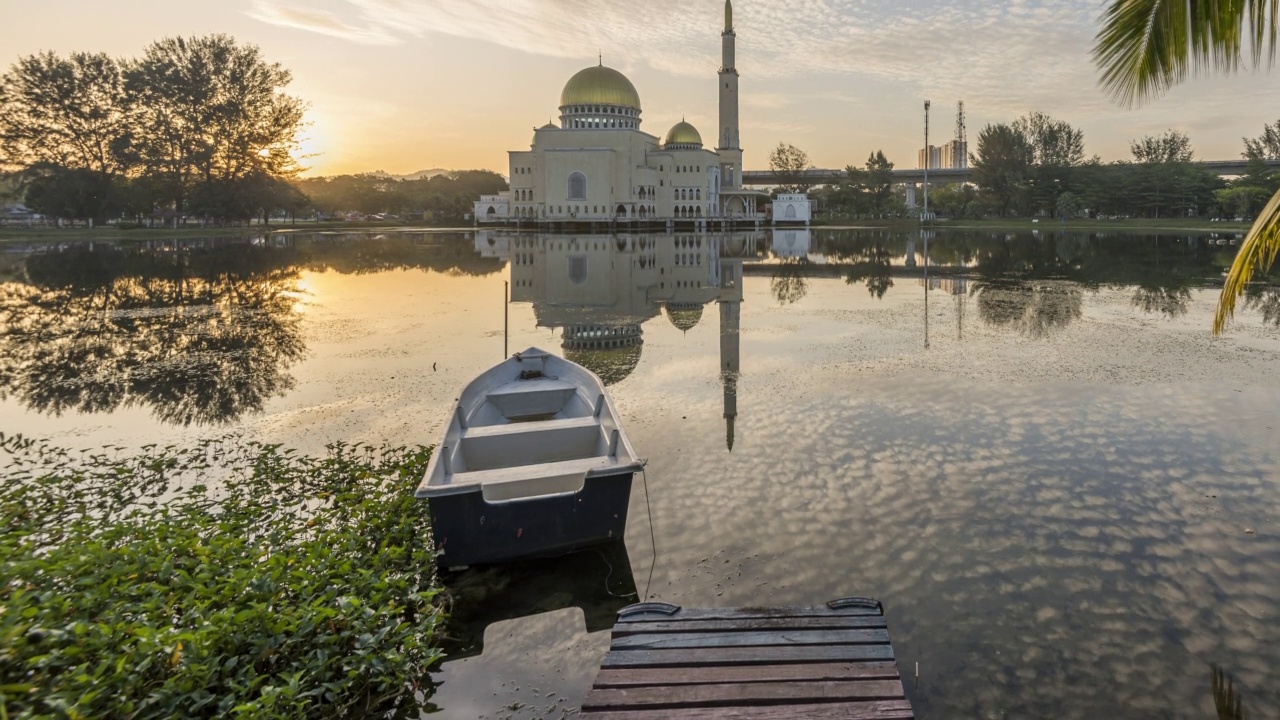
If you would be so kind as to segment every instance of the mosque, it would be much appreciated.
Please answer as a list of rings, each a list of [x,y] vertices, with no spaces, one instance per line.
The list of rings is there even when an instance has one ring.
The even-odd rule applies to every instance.
[[[736,38],[731,0],[726,0],[722,50],[723,59],[719,74],[719,123],[715,150],[706,148],[700,131],[683,120],[672,127],[662,140],[641,130],[642,108],[637,89],[623,74],[601,63],[578,72],[566,83],[560,97],[559,122],[535,129],[531,149],[509,152],[510,190],[482,197],[474,206],[476,224],[491,224],[571,227],[584,224],[679,225],[698,227],[758,226],[764,222],[762,207],[769,195],[742,187],[742,152],[739,134],[739,75],[735,67]]]

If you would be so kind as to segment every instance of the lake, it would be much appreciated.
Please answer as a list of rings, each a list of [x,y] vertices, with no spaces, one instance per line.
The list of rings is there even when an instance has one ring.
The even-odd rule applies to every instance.
[[[634,485],[626,543],[514,568],[475,570],[450,579],[457,603],[453,657],[436,675],[435,701],[444,717],[564,717],[579,703],[606,648],[613,612],[641,596],[689,606],[801,605],[857,594],[881,599],[918,718],[1214,718],[1229,682],[1252,718],[1280,713],[1280,282],[1254,286],[1225,338],[1208,333],[1221,279],[1238,246],[1238,236],[1070,232],[1048,227],[1040,232],[789,230],[700,235],[520,235],[495,232],[295,233],[265,239],[5,246],[0,263],[0,431],[47,437],[69,447],[181,443],[228,432],[315,452],[335,440],[414,445],[435,443],[458,388],[508,353],[537,346],[588,365],[606,380],[648,473]]]

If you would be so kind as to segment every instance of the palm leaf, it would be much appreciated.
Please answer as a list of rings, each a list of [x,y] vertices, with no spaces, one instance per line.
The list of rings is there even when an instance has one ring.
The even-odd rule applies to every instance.
[[[1280,252],[1280,191],[1269,202],[1255,222],[1244,242],[1229,272],[1217,306],[1214,323],[1214,334],[1221,334],[1227,322],[1233,317],[1237,299],[1241,296],[1256,270],[1267,272]]]
[[[1101,71],[1100,84],[1119,102],[1126,105],[1140,104],[1162,93],[1192,74],[1210,70],[1229,73],[1239,69],[1245,47],[1250,48],[1253,67],[1260,67],[1265,53],[1269,63],[1274,61],[1277,44],[1277,11],[1280,7],[1280,0],[1114,0],[1102,16],[1102,28],[1097,35],[1093,56]]]

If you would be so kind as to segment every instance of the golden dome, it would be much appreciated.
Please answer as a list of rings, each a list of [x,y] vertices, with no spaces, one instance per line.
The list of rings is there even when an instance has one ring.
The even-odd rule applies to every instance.
[[[664,146],[679,145],[686,145],[702,147],[703,143],[700,135],[696,128],[687,122],[682,120],[671,128],[664,141]]]
[[[573,76],[564,87],[560,103],[561,107],[579,105],[609,105],[641,109],[639,96],[634,86],[622,73],[602,65],[585,68]]]

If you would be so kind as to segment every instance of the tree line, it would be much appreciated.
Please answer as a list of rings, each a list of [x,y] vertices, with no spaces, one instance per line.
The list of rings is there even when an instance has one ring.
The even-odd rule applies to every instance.
[[[945,188],[933,195],[938,213],[956,216],[991,214],[1002,216],[1045,215],[1067,219],[1081,216],[1162,218],[1185,217],[1253,217],[1280,185],[1280,176],[1273,172],[1265,160],[1280,158],[1280,122],[1266,128],[1261,138],[1245,139],[1243,156],[1249,161],[1244,175],[1228,182],[1213,172],[1193,165],[1195,154],[1189,137],[1176,129],[1130,142],[1131,159],[1106,163],[1096,156],[1085,159],[1083,131],[1042,113],[1032,113],[1010,123],[990,124],[983,128],[971,160],[975,188]]]
[[[1266,161],[1280,159],[1280,121],[1267,126],[1257,138],[1243,138],[1246,173],[1230,182],[1194,164],[1195,154],[1189,136],[1176,130],[1131,141],[1131,159],[1105,163],[1097,156],[1085,157],[1084,131],[1038,111],[1009,122],[985,126],[970,157],[972,182],[930,187],[930,208],[942,217],[963,218],[1047,216],[1068,219],[1083,217],[1132,217],[1151,218],[1212,217],[1252,219],[1280,187],[1280,175]],[[776,192],[809,192],[827,218],[843,219],[901,217],[908,215],[904,195],[895,188],[892,173],[894,165],[881,151],[873,152],[863,167],[847,166],[841,181],[816,188],[804,182],[803,171],[812,169],[806,152],[784,142],[770,155],[770,167],[781,180]]]
[[[195,216],[241,220],[274,210],[300,208],[304,198],[288,181],[301,170],[295,158],[306,104],[284,91],[292,75],[278,64],[266,62],[256,46],[240,44],[226,34],[201,37],[162,39],[148,46],[140,57],[117,59],[103,53],[42,53],[20,58],[0,80],[0,168],[19,174],[28,204],[46,215],[103,220],[114,217]]]
[[[500,174],[485,170],[465,170],[437,174],[429,177],[399,178],[377,173],[308,178],[296,181],[296,187],[308,197],[311,207],[318,213],[329,216],[350,212],[366,215],[380,214],[395,215],[402,217],[424,215],[436,220],[461,220],[473,211],[473,203],[480,195],[497,193],[508,188],[507,180]]]
[[[292,78],[289,71],[264,59],[259,48],[220,34],[189,38],[166,38],[149,45],[138,58],[114,58],[104,53],[41,53],[20,58],[0,79],[0,190],[45,216],[101,222],[112,219],[174,221],[191,217],[214,223],[239,222],[278,214],[421,211],[442,219],[462,219],[479,193],[506,189],[503,177],[484,171],[452,173],[422,181],[400,181],[377,175],[301,180],[299,159],[306,103],[285,91]]]

